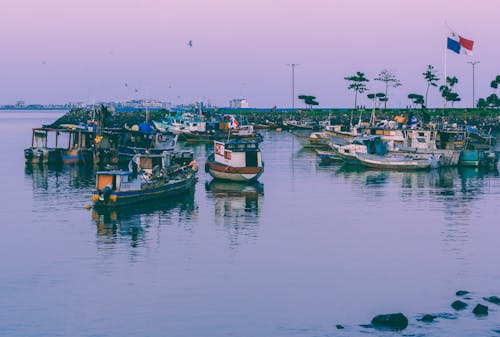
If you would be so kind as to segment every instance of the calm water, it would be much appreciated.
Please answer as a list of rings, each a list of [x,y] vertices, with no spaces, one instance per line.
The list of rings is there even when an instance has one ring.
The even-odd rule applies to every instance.
[[[374,315],[401,311],[409,317],[411,326],[402,334],[416,336],[490,336],[500,329],[500,307],[490,304],[490,316],[478,320],[470,312],[483,296],[500,295],[500,224],[498,218],[500,195],[500,178],[497,171],[481,172],[472,169],[409,173],[350,170],[338,165],[321,166],[311,152],[302,150],[288,133],[267,132],[262,147],[266,168],[260,185],[246,186],[215,182],[202,170],[195,191],[175,200],[152,203],[118,212],[98,213],[86,209],[94,183],[93,170],[67,167],[62,170],[25,169],[22,149],[30,144],[31,128],[54,121],[61,112],[5,112],[0,112],[0,173],[3,189],[0,207],[0,336],[365,336],[386,336],[392,334],[358,326],[369,322]],[[472,291],[468,309],[457,314],[449,306],[459,288]],[[423,313],[451,313],[453,319],[440,319],[437,323],[427,324],[415,321]],[[202,167],[210,149],[205,145],[192,147]],[[347,329],[340,331],[334,327],[342,323]]]

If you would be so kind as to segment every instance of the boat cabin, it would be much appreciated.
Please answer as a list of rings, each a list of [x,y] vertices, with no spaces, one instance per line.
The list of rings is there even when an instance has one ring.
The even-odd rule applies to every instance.
[[[262,167],[262,157],[256,141],[238,140],[231,140],[226,142],[215,141],[214,144],[215,148],[214,151],[214,160],[219,163],[229,166],[236,167]]]
[[[352,140],[352,143],[342,146],[338,146],[337,150],[340,154],[353,156],[357,153],[373,154],[382,155],[387,154],[387,143],[382,140],[380,136],[362,136],[364,137],[359,137]]]

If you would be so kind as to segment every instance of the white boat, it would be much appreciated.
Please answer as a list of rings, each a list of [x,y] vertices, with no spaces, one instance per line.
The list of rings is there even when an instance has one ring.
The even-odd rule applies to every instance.
[[[400,170],[418,170],[434,168],[439,168],[439,159],[432,155],[426,158],[415,158],[410,156],[378,155],[363,153],[356,153],[355,156],[362,166],[379,169]]]
[[[323,132],[313,132],[308,136],[304,136],[293,133],[292,133],[299,141],[304,148],[322,148],[324,149],[329,148],[330,138]]]
[[[214,152],[209,156],[205,167],[207,172],[213,177],[217,179],[236,181],[255,181],[260,177],[264,170],[264,164],[260,150],[257,141],[253,141],[237,139],[226,141],[214,141]]]
[[[388,154],[387,149],[387,144],[382,140],[380,136],[366,136],[354,139],[351,143],[344,145],[334,145],[333,148],[342,159],[348,164],[368,167],[382,169],[409,170],[436,168],[441,166],[442,158],[433,154],[423,155],[400,155]]]

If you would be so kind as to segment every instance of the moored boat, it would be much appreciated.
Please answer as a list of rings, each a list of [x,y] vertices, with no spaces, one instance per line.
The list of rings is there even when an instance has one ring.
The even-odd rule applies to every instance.
[[[293,133],[292,134],[296,137],[304,148],[327,149],[329,148],[330,139],[325,133],[321,132],[314,132],[307,136],[303,136]]]
[[[380,169],[401,170],[414,170],[434,168],[441,166],[442,160],[441,156],[437,156],[433,154],[396,155],[387,153],[387,143],[382,140],[380,136],[366,136],[356,138],[350,144],[342,145],[337,145],[333,147],[337,154],[344,162],[348,164]]]
[[[398,170],[420,170],[440,167],[438,159],[432,155],[426,158],[414,158],[410,156],[404,156],[384,155],[386,156],[363,153],[356,153],[355,156],[362,166],[379,169]]]
[[[342,159],[338,154],[336,151],[315,149],[317,150],[315,150],[322,163],[331,163],[338,162],[342,161]]]
[[[35,128],[32,131],[32,146],[24,150],[25,161],[29,164],[87,164],[93,162],[93,148],[95,132],[90,131],[83,127],[67,125],[56,128],[47,127]]]
[[[129,164],[129,170],[98,171],[96,175],[96,190],[93,192],[92,199],[94,207],[112,207],[169,196],[177,195],[187,191],[194,186],[196,180],[197,164],[194,160],[186,164],[186,156],[184,156],[182,151],[165,151],[160,154],[138,154],[133,157]]]
[[[260,177],[264,170],[264,164],[257,141],[252,141],[237,139],[226,141],[214,141],[214,152],[207,158],[206,168],[207,172],[214,178],[219,179],[235,181],[255,181]]]

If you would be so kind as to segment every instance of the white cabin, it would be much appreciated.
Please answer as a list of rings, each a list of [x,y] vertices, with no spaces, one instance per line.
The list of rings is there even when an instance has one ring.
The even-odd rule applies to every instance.
[[[214,161],[227,166],[236,167],[262,167],[262,156],[258,146],[257,142],[253,141],[231,140],[227,142],[223,142],[215,141],[214,144],[215,147],[214,152]]]

